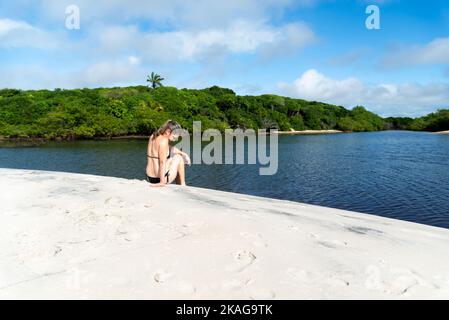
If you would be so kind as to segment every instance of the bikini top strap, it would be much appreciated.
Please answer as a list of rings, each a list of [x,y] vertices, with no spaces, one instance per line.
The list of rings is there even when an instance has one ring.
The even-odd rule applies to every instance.
[[[153,156],[151,156],[147,154],[147,157],[155,159],[159,159],[159,157]],[[171,158],[170,157],[170,152],[168,152],[167,159]]]

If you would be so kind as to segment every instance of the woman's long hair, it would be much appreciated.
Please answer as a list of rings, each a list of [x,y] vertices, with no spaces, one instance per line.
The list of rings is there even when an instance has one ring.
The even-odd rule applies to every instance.
[[[175,121],[171,120],[168,120],[153,133],[151,137],[154,139],[159,136],[164,134],[167,131],[165,130],[169,130],[172,132],[175,130],[181,129],[181,127],[179,123]]]

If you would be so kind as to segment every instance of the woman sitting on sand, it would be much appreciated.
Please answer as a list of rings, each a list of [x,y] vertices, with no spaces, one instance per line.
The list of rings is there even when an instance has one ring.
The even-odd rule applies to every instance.
[[[177,140],[181,127],[176,121],[169,120],[164,124],[154,133],[150,136],[147,151],[147,165],[146,169],[147,179],[153,186],[163,186],[174,181],[176,178],[176,184],[185,185],[185,171],[184,164],[190,164],[190,158],[186,153],[174,147],[170,146],[169,142]]]

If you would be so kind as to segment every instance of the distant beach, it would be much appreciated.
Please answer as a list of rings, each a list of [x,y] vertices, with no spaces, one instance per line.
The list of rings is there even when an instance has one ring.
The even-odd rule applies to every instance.
[[[336,130],[302,130],[300,131],[296,130],[292,130],[290,131],[277,131],[278,134],[283,135],[306,135],[325,134],[331,134],[344,133],[344,131]]]

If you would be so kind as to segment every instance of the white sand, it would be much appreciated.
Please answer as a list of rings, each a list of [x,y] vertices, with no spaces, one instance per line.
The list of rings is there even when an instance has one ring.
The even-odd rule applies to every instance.
[[[362,214],[296,203],[188,187],[171,186],[163,188],[152,188],[144,181],[64,173],[0,169],[0,298],[47,298],[179,299],[349,299],[380,299],[449,298],[449,230]]]

